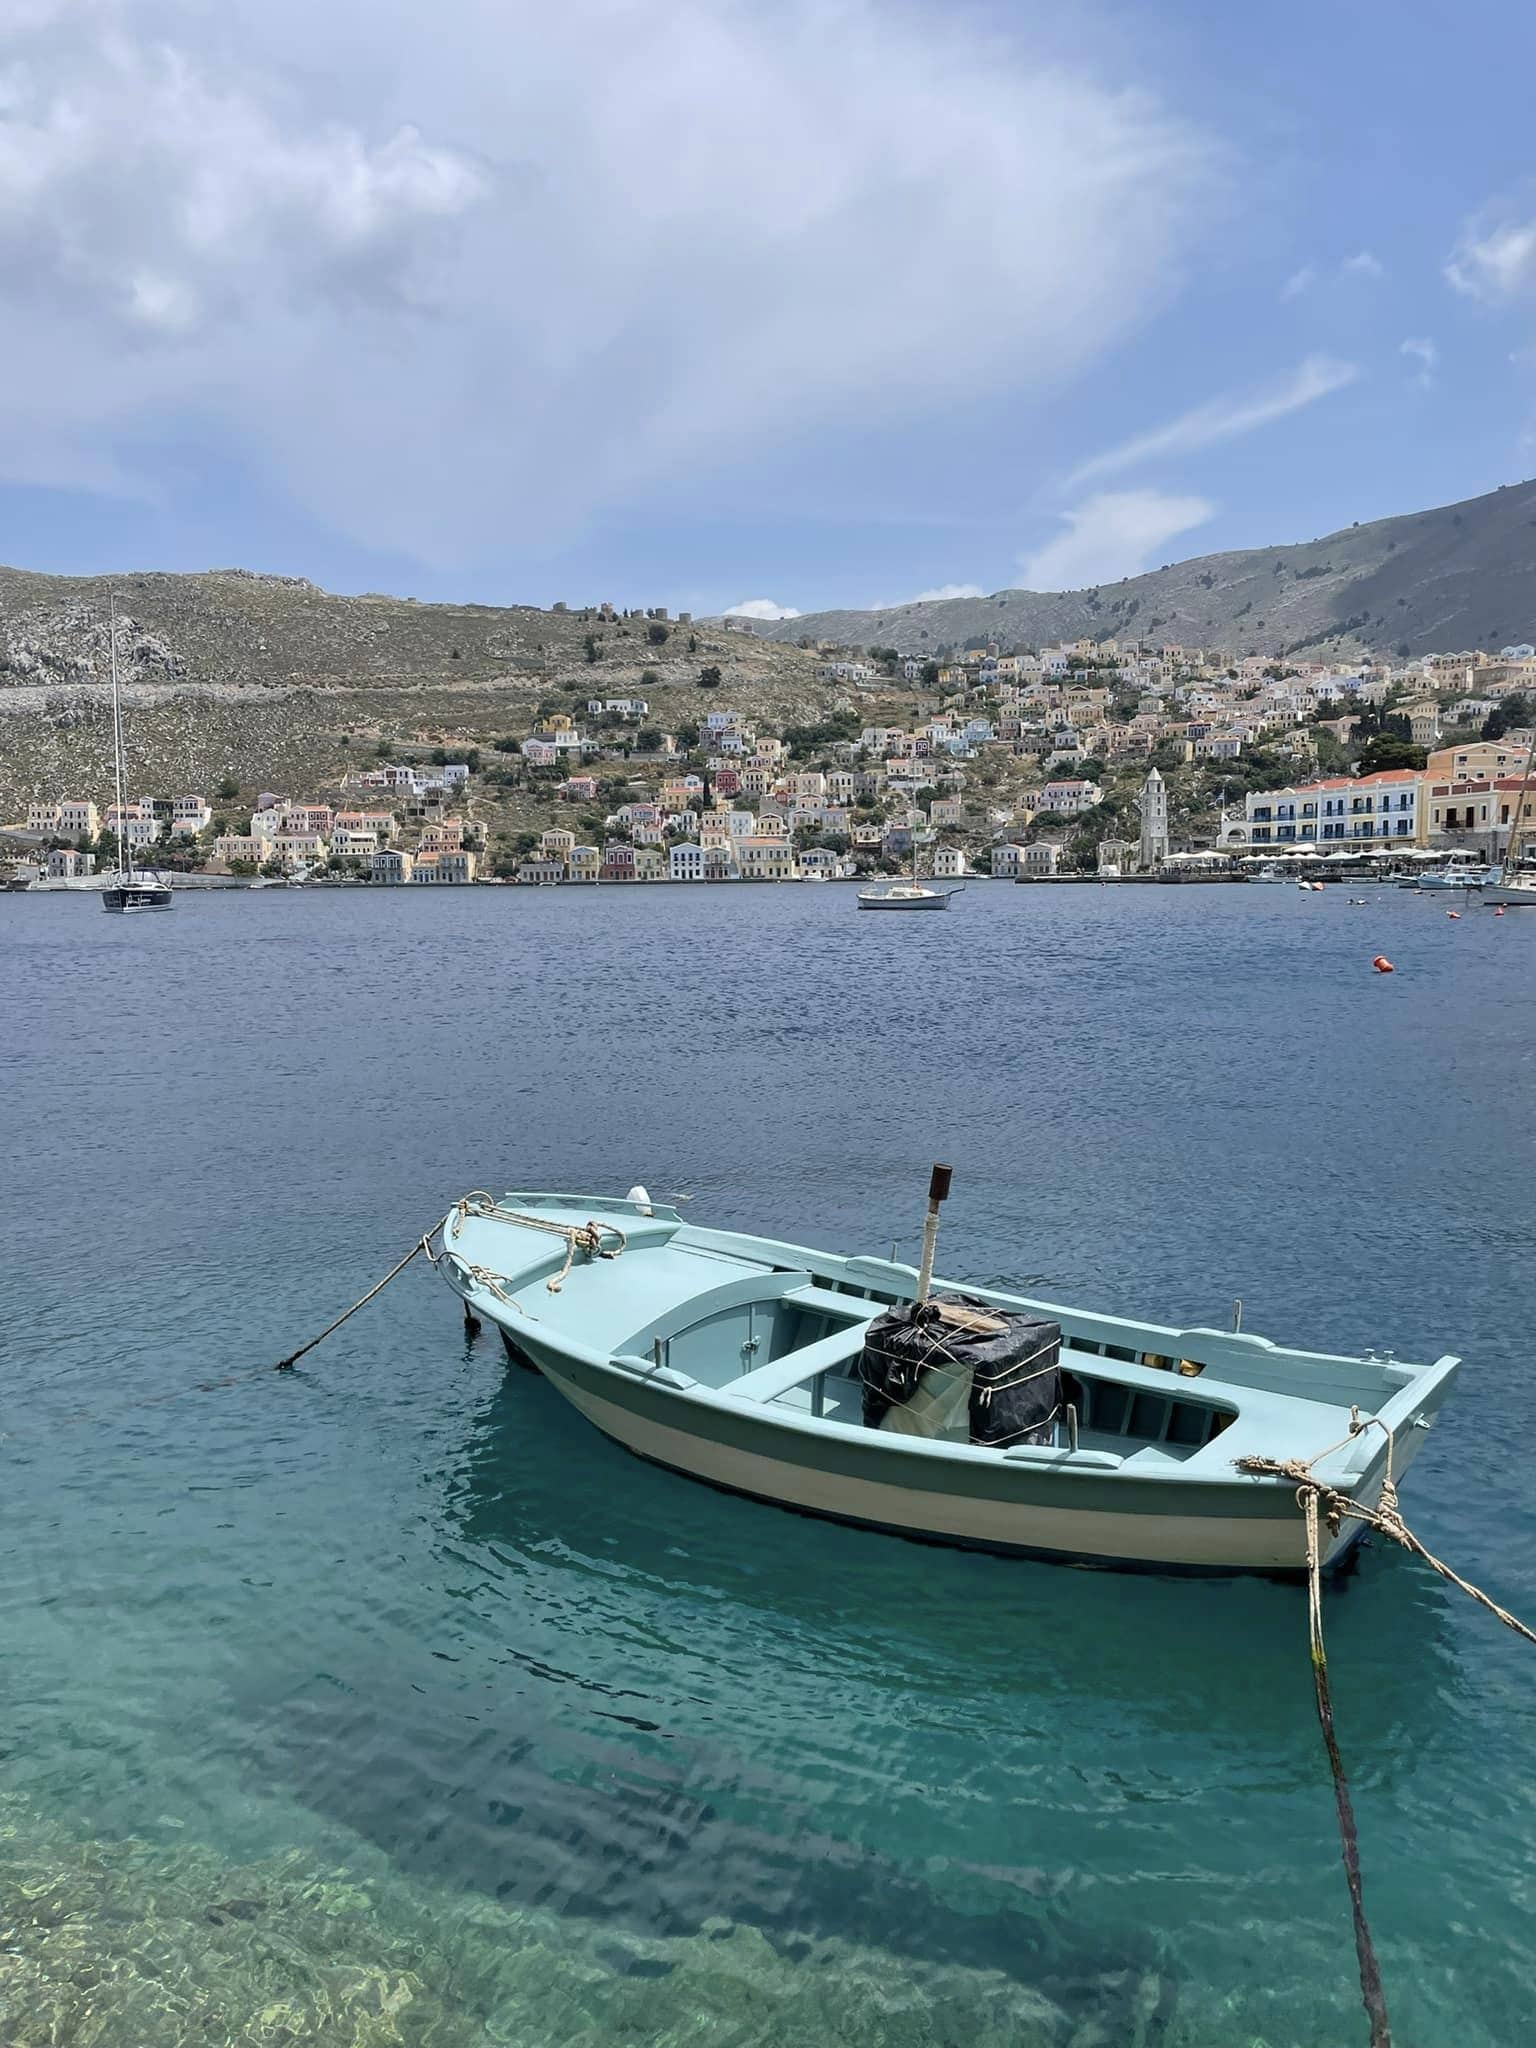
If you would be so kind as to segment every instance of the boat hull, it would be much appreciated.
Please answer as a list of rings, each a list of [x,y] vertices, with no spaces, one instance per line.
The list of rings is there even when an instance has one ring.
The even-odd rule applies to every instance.
[[[689,1478],[781,1507],[930,1542],[1116,1569],[1286,1575],[1305,1571],[1305,1526],[1285,1463],[1299,1459],[1364,1508],[1378,1502],[1389,1458],[1399,1481],[1417,1455],[1460,1365],[1453,1355],[1424,1366],[1286,1350],[1255,1334],[1137,1322],[993,1290],[976,1290],[976,1301],[1057,1325],[1066,1417],[1049,1441],[989,1443],[969,1434],[870,1426],[860,1384],[867,1329],[878,1313],[913,1298],[915,1269],[691,1225],[638,1189],[623,1201],[555,1195],[468,1196],[444,1220],[437,1268],[471,1315],[497,1327],[513,1361],[537,1369],[575,1410],[620,1447]],[[1349,1517],[1324,1537],[1324,1564],[1338,1564],[1362,1528]]]
[[[905,898],[861,895],[858,901],[860,910],[917,911],[946,910],[949,906],[949,893],[937,893],[929,896]]]
[[[690,1410],[687,1429],[667,1412],[668,1394],[542,1351],[521,1331],[516,1340],[556,1390],[606,1437],[651,1462],[725,1490],[781,1507],[937,1544],[1106,1569],[1235,1574],[1299,1574],[1306,1569],[1304,1526],[1291,1489],[1157,1486],[1157,1498],[1132,1505],[1124,1479],[1092,1480],[1035,1472],[989,1460],[965,1492],[923,1486],[910,1452],[873,1432],[797,1444],[795,1457],[786,1456],[783,1430],[750,1414],[722,1417]],[[1331,1542],[1324,1563],[1336,1567],[1357,1541],[1362,1525],[1350,1522]],[[1381,1487],[1378,1472],[1355,1492],[1372,1505]]]
[[[156,885],[113,885],[102,891],[102,906],[105,911],[120,914],[133,914],[150,911],[170,910],[173,897],[169,888]]]

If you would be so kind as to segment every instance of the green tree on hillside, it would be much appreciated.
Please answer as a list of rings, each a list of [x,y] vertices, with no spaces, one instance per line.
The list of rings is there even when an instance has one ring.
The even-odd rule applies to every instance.
[[[1507,697],[1490,713],[1482,728],[1481,737],[1488,740],[1501,740],[1510,730],[1533,724],[1533,712],[1530,698],[1522,693]]]

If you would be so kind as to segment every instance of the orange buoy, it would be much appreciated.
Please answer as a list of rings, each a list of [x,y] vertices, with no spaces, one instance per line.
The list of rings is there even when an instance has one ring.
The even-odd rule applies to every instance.
[[[1501,917],[1505,914],[1505,910],[1504,906],[1496,906],[1494,913],[1496,917]]]
[[[1446,916],[1452,920],[1459,919],[1462,913],[1454,911],[1449,911]]]
[[[1378,973],[1389,974],[1395,971],[1393,963],[1382,954],[1377,954],[1373,959],[1371,964]]]

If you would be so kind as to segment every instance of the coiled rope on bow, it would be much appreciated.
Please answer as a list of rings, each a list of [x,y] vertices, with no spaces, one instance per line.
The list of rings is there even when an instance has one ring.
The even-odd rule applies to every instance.
[[[627,1248],[627,1235],[616,1226],[590,1220],[583,1224],[565,1224],[548,1217],[505,1209],[485,1190],[474,1190],[454,1203],[445,1238],[456,1240],[468,1218],[500,1220],[565,1239],[564,1262],[546,1282],[547,1292],[559,1294],[579,1252],[589,1258],[615,1259]],[[528,1314],[504,1289],[502,1276],[446,1250],[434,1253],[431,1240],[441,1226],[433,1224],[384,1277],[312,1339],[277,1362],[273,1369],[284,1373],[377,1296],[423,1252],[435,1267],[440,1259],[447,1256],[460,1271],[507,1306]]]
[[[1332,1776],[1342,1855],[1350,1898],[1362,1999],[1368,2017],[1370,2048],[1391,2048],[1391,2033],[1379,1969],[1364,1908],[1357,1832],[1349,1790],[1336,1735],[1323,1636],[1320,1516],[1335,1537],[1346,1519],[1357,1520],[1403,1546],[1526,1640],[1536,1644],[1536,1633],[1426,1549],[1403,1520],[1393,1477],[1395,1446],[1392,1430],[1378,1418],[1359,1419],[1352,1414],[1350,1436],[1305,1460],[1247,1456],[1234,1461],[1237,1470],[1251,1476],[1292,1480],[1305,1522],[1309,1641],[1317,1711]],[[1312,1467],[1372,1427],[1381,1428],[1387,1440],[1384,1474],[1376,1505],[1371,1508],[1316,1477]]]
[[[475,1190],[464,1196],[454,1205],[453,1219],[447,1235],[456,1241],[466,1218],[504,1221],[566,1239],[565,1258],[557,1273],[546,1282],[547,1292],[560,1293],[578,1251],[590,1258],[615,1259],[627,1248],[626,1234],[615,1225],[604,1225],[589,1219],[584,1225],[563,1224],[551,1218],[505,1209],[485,1190]],[[610,1246],[604,1239],[617,1240]]]

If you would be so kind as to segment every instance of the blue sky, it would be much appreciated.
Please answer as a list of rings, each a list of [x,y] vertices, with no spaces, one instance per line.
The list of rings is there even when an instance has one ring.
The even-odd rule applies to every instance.
[[[1481,492],[1536,471],[1536,156],[1528,114],[1536,13],[1477,1],[1296,0],[1281,10],[1182,0],[1159,6],[876,6],[861,0],[567,0],[558,11],[510,0],[270,0],[258,11],[185,0],[8,0],[0,10],[0,560],[55,572],[241,566],[310,576],[328,587],[491,601],[872,606],[952,587],[1075,587],[1220,547],[1273,544]]]

